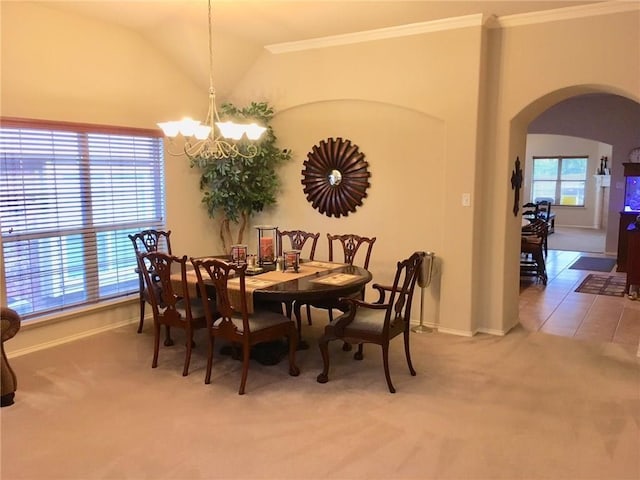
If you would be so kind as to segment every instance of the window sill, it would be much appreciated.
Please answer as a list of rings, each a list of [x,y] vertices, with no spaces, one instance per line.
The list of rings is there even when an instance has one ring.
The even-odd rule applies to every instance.
[[[28,329],[41,326],[45,324],[51,324],[69,320],[106,310],[136,302],[140,299],[137,292],[127,296],[112,300],[100,302],[92,305],[87,305],[72,309],[31,318],[22,321],[21,325],[21,329],[28,330]]]

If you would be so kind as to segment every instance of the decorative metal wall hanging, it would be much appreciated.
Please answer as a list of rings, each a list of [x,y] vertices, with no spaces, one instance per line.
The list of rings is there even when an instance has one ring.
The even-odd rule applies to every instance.
[[[514,198],[513,212],[514,216],[518,215],[520,200],[520,190],[522,185],[523,177],[523,171],[522,173],[519,157],[517,157],[515,163],[515,169],[512,171],[511,182],[512,189],[515,191]]]
[[[366,190],[370,185],[368,180],[371,174],[368,170],[368,164],[358,147],[349,141],[339,137],[323,140],[312,148],[303,164],[302,177],[302,182],[307,199],[319,212],[329,216],[341,217],[355,211],[358,206],[362,205],[362,201],[367,195]]]

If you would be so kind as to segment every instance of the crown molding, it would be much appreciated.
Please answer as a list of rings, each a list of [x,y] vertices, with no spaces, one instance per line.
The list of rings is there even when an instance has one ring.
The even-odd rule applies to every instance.
[[[477,14],[409,24],[365,31],[298,41],[266,45],[265,49],[271,53],[277,54],[373,41],[476,26],[485,26],[492,29],[499,28],[504,28],[566,20],[635,11],[640,11],[640,0],[613,0],[598,3],[560,8],[557,9],[498,17],[494,16],[485,17],[481,14]]]
[[[465,16],[449,18],[426,22],[422,22],[352,33],[317,38],[300,41],[272,44],[264,47],[273,54],[278,54],[304,50],[317,49],[378,40],[408,36],[483,25],[483,14],[474,14]]]
[[[550,10],[541,11],[498,17],[487,27],[491,28],[504,28],[566,20],[634,11],[640,11],[640,0],[615,0],[598,3],[566,7]]]

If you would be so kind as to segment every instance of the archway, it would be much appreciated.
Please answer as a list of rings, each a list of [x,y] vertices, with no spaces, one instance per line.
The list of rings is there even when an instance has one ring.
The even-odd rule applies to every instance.
[[[611,88],[577,86],[549,94],[532,102],[513,119],[512,126],[510,152],[514,145],[526,145],[523,139],[528,133],[565,135],[589,139],[609,144],[613,147],[609,165],[612,173],[608,213],[609,221],[606,226],[606,238],[605,253],[615,256],[617,252],[619,213],[623,207],[625,190],[619,187],[624,180],[622,164],[627,161],[628,152],[637,146],[637,130],[640,123],[640,103],[632,96]],[[523,158],[523,164],[530,162],[532,158]],[[553,289],[553,282],[546,289]]]

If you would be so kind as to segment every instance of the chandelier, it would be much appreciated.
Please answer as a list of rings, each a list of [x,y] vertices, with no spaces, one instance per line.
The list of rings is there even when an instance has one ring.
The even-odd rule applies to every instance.
[[[213,57],[212,34],[212,0],[208,0],[209,81],[209,100],[207,116],[204,122],[197,121],[187,117],[177,121],[162,122],[158,124],[172,144],[177,137],[182,136],[184,140],[183,152],[168,152],[172,155],[185,155],[192,160],[197,157],[202,157],[206,159],[216,159],[234,157],[253,158],[259,150],[256,145],[248,141],[241,150],[236,142],[245,137],[250,140],[258,140],[266,128],[254,123],[243,124],[230,121],[222,122],[219,117],[216,105],[215,90],[213,83]],[[234,140],[230,142],[225,139]]]

